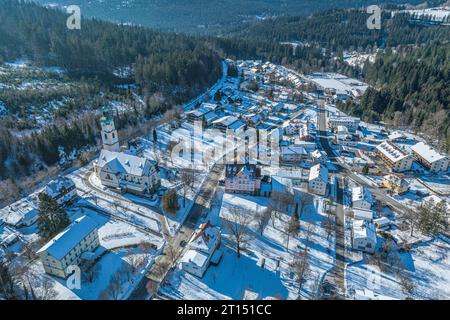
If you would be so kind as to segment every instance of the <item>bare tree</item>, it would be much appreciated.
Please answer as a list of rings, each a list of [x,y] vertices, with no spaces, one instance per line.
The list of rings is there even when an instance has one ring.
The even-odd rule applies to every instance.
[[[16,298],[15,282],[14,281],[12,274],[7,265],[1,262],[0,263],[0,298],[8,299],[12,299]]]
[[[152,297],[157,294],[159,290],[158,283],[152,280],[148,280],[147,284],[146,285],[146,289],[150,296]]]
[[[300,217],[301,217],[308,205],[312,203],[313,197],[308,193],[303,193],[299,200],[299,213]]]
[[[25,243],[23,247],[23,252],[27,259],[31,261],[37,258],[36,252],[37,250],[37,246],[39,246],[39,244],[36,240],[36,242],[25,242]]]
[[[289,222],[286,224],[285,229],[285,233],[287,237],[286,250],[289,250],[289,245],[290,237],[293,236],[298,236],[300,227],[300,222],[298,214],[298,206],[296,206],[295,211]]]
[[[192,192],[193,192],[194,188],[195,180],[195,171],[191,169],[182,169],[181,174],[181,182],[183,186],[183,207],[185,207],[186,198],[186,194],[188,190]]]
[[[174,248],[174,246],[169,244],[166,248],[165,253],[171,264],[175,262],[178,255],[178,251]]]
[[[84,280],[90,283],[92,283],[97,277],[100,273],[101,269],[101,264],[93,264],[92,262],[88,261],[83,261],[80,265],[80,269],[81,269]]]
[[[327,241],[329,241],[329,239],[334,229],[335,225],[334,217],[331,213],[327,213],[326,217],[322,221],[322,225],[327,234]]]
[[[110,279],[110,283],[107,289],[107,293],[110,298],[114,300],[116,300],[118,299],[121,292],[122,278],[121,274],[118,272],[113,275],[112,275]]]
[[[307,277],[310,271],[310,265],[308,257],[308,253],[307,250],[300,250],[294,254],[293,260],[290,266],[291,269],[294,274],[298,284],[299,288],[299,292],[300,292]]]
[[[256,213],[256,220],[258,228],[259,229],[257,229],[261,236],[262,235],[263,235],[264,230],[268,223],[271,217],[271,209],[267,208],[262,211],[258,210]]]
[[[250,241],[252,237],[249,229],[252,219],[252,213],[248,210],[238,206],[232,206],[228,209],[229,215],[227,216],[228,220],[226,226],[226,227],[230,232],[234,239],[236,244],[236,248],[237,256],[239,259],[241,251],[245,246]]]
[[[132,274],[136,273],[142,266],[144,264],[145,260],[143,256],[141,255],[134,254],[130,253],[127,257],[126,260],[127,264],[130,266],[130,270]]]
[[[54,285],[51,280],[46,277],[42,277],[40,284],[39,290],[38,291],[39,293],[38,300],[53,300],[57,295],[57,293],[55,289],[54,290]]]
[[[132,282],[134,273],[133,268],[130,264],[126,263],[125,263],[120,267],[119,272],[124,280],[128,282]]]
[[[152,271],[158,278],[162,278],[167,270],[168,270],[169,265],[168,263],[161,260],[160,260],[154,264],[152,270]]]
[[[399,273],[400,281],[400,285],[404,293],[410,295],[414,294],[416,287],[416,286],[409,276],[405,273],[407,272],[401,272]]]

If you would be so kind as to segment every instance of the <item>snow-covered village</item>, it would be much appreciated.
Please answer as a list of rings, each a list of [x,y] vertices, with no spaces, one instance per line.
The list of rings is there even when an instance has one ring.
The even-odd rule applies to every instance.
[[[147,134],[123,143],[115,124],[116,106],[103,106],[101,121],[101,150],[93,161],[58,176],[24,197],[0,209],[0,259],[20,278],[25,290],[22,294],[47,299],[115,300],[132,299],[233,299],[237,300],[298,299],[448,299],[450,295],[450,241],[444,225],[448,223],[450,198],[449,157],[438,152],[427,137],[379,123],[367,123],[340,110],[338,105],[349,100],[357,100],[369,86],[363,82],[335,73],[314,73],[305,75],[269,62],[225,60],[221,79],[200,96],[185,104],[181,113],[161,122]]]
[[[48,314],[54,301],[85,316],[94,314],[71,306],[91,304],[104,317],[107,310],[122,318],[142,304],[146,314],[182,319],[262,317],[279,319],[284,311],[302,317],[307,306],[336,317],[340,306],[345,314],[356,314],[354,307],[376,307],[377,316],[386,316],[373,300],[383,300],[392,305],[399,304],[402,318],[422,301],[435,304],[450,299],[450,0],[389,0],[378,3],[368,0],[254,0],[136,1],[0,0],[0,315],[6,319],[6,304],[11,304],[14,316],[27,309],[35,315]],[[31,301],[32,308],[17,308]]]

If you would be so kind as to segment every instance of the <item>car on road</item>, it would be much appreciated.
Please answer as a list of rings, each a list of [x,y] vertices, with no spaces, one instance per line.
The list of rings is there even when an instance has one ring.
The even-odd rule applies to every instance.
[[[187,242],[184,240],[183,239],[180,243],[180,246],[184,248],[186,246]]]

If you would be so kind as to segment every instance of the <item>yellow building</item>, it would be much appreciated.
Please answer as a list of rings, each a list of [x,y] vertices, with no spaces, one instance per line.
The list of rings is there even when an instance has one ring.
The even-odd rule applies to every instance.
[[[383,177],[382,184],[385,187],[390,190],[395,194],[403,194],[408,192],[410,187],[408,183],[401,177],[396,175],[391,174]]]
[[[41,248],[37,253],[44,267],[46,273],[62,278],[66,278],[70,275],[66,272],[68,266],[78,266],[81,261],[82,254],[86,252],[92,252],[100,245],[99,241],[97,225],[94,220],[87,216],[84,216],[77,219],[63,231],[57,235]]]

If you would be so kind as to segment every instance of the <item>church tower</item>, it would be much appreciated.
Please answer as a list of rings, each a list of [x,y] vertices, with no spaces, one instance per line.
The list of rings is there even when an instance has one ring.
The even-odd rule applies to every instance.
[[[102,132],[101,132],[103,144],[103,149],[110,151],[119,152],[120,150],[118,136],[117,131],[115,128],[114,121],[109,111],[108,107],[103,107],[103,116],[101,119],[101,126]]]

